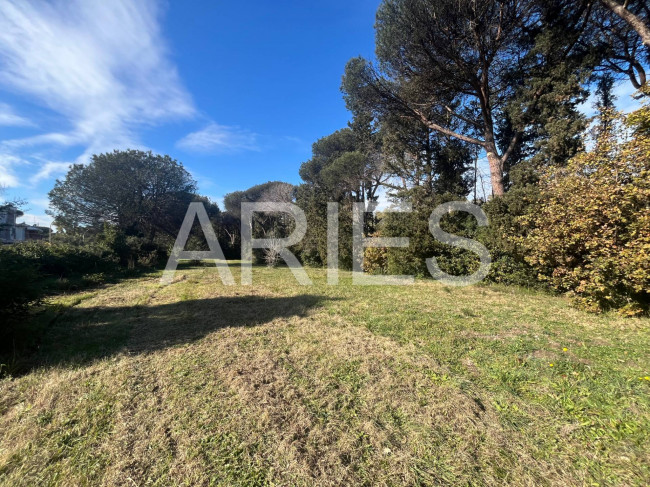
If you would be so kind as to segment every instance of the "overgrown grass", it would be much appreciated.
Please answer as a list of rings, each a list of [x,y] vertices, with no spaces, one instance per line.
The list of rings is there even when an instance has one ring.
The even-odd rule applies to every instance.
[[[0,483],[9,485],[650,485],[650,372],[650,321],[588,314],[572,309],[564,299],[511,288],[490,287],[448,288],[429,280],[407,287],[355,287],[343,272],[340,286],[328,287],[323,270],[309,270],[315,286],[300,287],[287,268],[255,268],[253,286],[223,286],[214,268],[200,267],[180,270],[173,285],[160,287],[156,275],[125,281],[91,293],[67,295],[54,299],[49,310],[32,318],[47,323],[33,355],[24,360],[18,374],[0,381]]]

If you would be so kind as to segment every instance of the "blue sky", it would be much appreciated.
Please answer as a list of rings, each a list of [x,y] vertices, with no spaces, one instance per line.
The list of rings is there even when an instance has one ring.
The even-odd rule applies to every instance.
[[[268,2],[113,0],[109,2],[5,0],[0,5],[0,183],[7,188],[8,197],[19,196],[29,200],[27,222],[50,223],[45,213],[48,193],[57,177],[63,177],[70,162],[88,162],[90,154],[122,148],[142,148],[168,154],[182,162],[198,181],[200,192],[218,201],[225,193],[270,180],[299,181],[298,165],[309,158],[313,141],[346,125],[348,118],[339,88],[345,62],[354,55],[372,56],[374,47],[373,17],[380,0],[309,2],[288,1]]]
[[[72,162],[88,163],[91,154],[126,148],[142,148],[169,155],[182,162],[199,183],[199,192],[219,202],[224,194],[273,179],[299,183],[298,165],[309,158],[313,141],[345,126],[349,119],[339,89],[344,64],[353,56],[373,57],[375,12],[380,0],[310,2],[261,0],[245,2],[208,1],[112,0],[104,2],[85,0],[1,0],[0,5],[0,185],[7,187],[6,196],[27,198],[29,210],[23,220],[49,225],[47,193]],[[632,109],[630,82],[618,86],[619,108]],[[481,169],[489,190],[488,172],[484,162]],[[583,108],[591,112],[592,99]]]

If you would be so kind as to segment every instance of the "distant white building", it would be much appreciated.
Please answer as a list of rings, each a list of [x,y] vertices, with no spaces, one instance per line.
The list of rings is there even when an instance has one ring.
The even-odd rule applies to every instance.
[[[8,204],[0,206],[0,243],[5,244],[10,244],[18,242],[34,240],[45,240],[48,236],[49,228],[35,225],[29,225],[25,223],[16,223],[17,218],[23,216],[24,213],[12,205]]]

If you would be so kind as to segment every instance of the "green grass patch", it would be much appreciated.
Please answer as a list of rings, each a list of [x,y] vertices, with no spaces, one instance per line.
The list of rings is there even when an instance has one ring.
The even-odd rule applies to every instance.
[[[325,271],[309,269],[314,286],[299,287],[288,268],[254,268],[254,286],[222,286],[215,268],[199,266],[181,268],[173,284],[161,288],[156,276],[143,276],[84,293],[70,293],[51,299],[48,310],[32,316],[25,325],[38,339],[13,373],[0,381],[0,485],[224,485],[650,485],[650,328],[648,319],[623,319],[615,315],[592,315],[573,309],[565,299],[514,288],[483,286],[450,289],[431,281],[418,281],[411,287],[352,287],[350,275],[342,272],[340,286],[327,286]]]

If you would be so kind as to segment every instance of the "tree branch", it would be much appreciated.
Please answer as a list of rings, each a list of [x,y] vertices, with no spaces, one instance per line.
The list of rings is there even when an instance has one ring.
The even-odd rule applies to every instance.
[[[501,157],[501,163],[502,167],[507,161],[510,157],[514,151],[522,135],[522,132],[516,132],[512,138],[508,147]]]
[[[431,129],[454,138],[456,138],[465,142],[481,146],[484,147],[484,141],[468,136],[461,134],[430,121],[423,113],[418,110],[410,108],[415,113],[422,123]]]
[[[445,109],[453,116],[457,117],[458,118],[464,122],[477,128],[480,127],[478,123],[463,116],[459,114],[452,110],[449,106],[445,105]]]
[[[643,19],[639,17],[627,9],[626,5],[622,5],[614,0],[601,0],[602,3],[615,14],[625,21],[625,22],[637,32],[646,48],[650,51],[650,28],[644,23]]]

